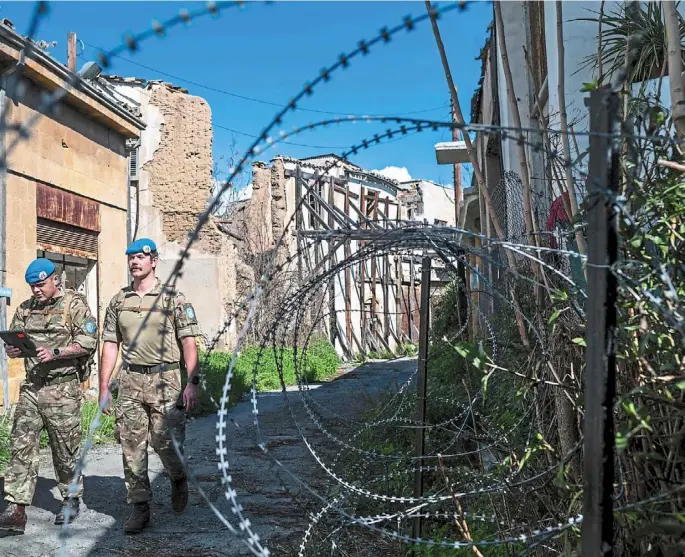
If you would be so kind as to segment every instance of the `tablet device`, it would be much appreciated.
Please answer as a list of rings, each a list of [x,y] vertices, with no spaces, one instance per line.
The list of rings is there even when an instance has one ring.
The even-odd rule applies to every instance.
[[[27,334],[19,330],[8,330],[6,331],[0,331],[0,338],[7,344],[14,346],[22,351],[22,357],[37,357],[36,349],[37,347]]]

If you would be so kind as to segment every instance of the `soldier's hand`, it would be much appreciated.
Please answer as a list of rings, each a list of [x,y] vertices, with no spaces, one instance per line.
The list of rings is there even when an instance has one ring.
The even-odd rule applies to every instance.
[[[112,398],[109,389],[106,387],[100,387],[99,404],[102,409],[103,407],[103,413],[108,416],[111,414]]]
[[[53,351],[45,347],[38,347],[36,351],[38,360],[42,363],[46,363],[54,360],[54,356]]]
[[[183,395],[184,406],[186,411],[189,412],[195,407],[197,400],[197,385],[191,384],[193,383],[188,383],[185,388]]]
[[[21,355],[21,350],[11,345],[6,345],[5,350],[8,357],[13,358],[19,358]]]

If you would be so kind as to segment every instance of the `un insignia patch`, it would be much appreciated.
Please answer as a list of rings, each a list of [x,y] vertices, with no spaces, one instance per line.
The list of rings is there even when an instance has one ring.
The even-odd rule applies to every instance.
[[[46,279],[47,277],[47,273],[45,271],[41,271],[39,274],[39,279],[42,280]]]
[[[195,314],[192,307],[188,306],[187,305],[185,312],[188,319],[193,319],[195,318]]]
[[[93,320],[88,320],[85,324],[84,328],[87,333],[89,334],[93,334],[96,332],[96,328],[95,323]]]

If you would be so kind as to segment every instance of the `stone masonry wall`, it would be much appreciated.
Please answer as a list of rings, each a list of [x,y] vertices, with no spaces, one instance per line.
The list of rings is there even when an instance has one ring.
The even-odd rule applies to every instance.
[[[212,143],[211,109],[204,99],[156,84],[152,86],[150,103],[159,108],[163,116],[160,145],[152,160],[142,167],[149,173],[149,187],[153,195],[153,205],[162,212],[162,229],[167,241],[185,245],[188,233],[195,227],[197,219],[207,206],[213,184],[212,171],[213,166]],[[220,253],[225,240],[220,231],[213,224],[209,223],[202,228],[199,240],[194,246],[197,250],[212,253]]]

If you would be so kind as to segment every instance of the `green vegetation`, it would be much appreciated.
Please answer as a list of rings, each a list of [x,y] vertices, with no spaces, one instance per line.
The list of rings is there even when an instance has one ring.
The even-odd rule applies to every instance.
[[[271,347],[262,349],[258,346],[249,346],[241,350],[234,368],[229,399],[230,404],[235,404],[251,387],[254,370],[257,369],[256,386],[258,391],[281,390],[280,370],[286,385],[297,385],[296,369],[300,379],[310,382],[318,382],[334,376],[337,372],[340,362],[334,348],[326,338],[317,338],[311,340],[305,352],[291,348],[281,348],[275,349]],[[209,395],[218,402],[221,397],[227,371],[232,355],[223,351],[200,355],[201,366],[207,386],[206,391],[200,390],[198,405],[192,415],[204,415],[215,412],[216,408],[212,402]]]
[[[0,471],[2,471],[9,462],[11,446],[10,441],[10,429],[11,425],[9,421],[8,417],[4,416],[0,418]]]
[[[109,416],[102,414],[100,417],[100,422],[98,428],[94,431],[93,444],[111,443],[115,441],[115,422],[113,414]],[[98,403],[95,401],[88,401],[83,404],[82,409],[82,420],[83,438],[86,439],[89,431],[98,409]]]
[[[367,353],[359,353],[354,356],[354,361],[358,364],[363,364],[370,360],[389,360],[401,357],[412,357],[417,354],[418,348],[415,344],[410,343],[406,343],[398,349],[396,354],[388,350],[384,350],[381,352],[371,351]]]

